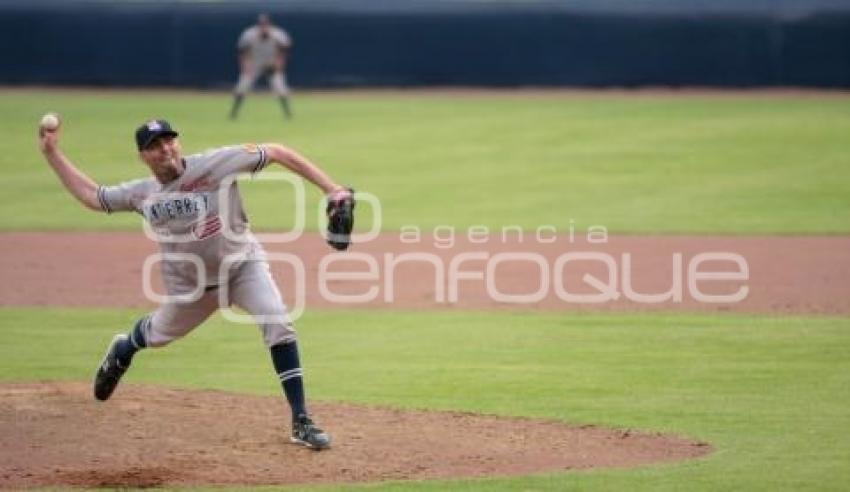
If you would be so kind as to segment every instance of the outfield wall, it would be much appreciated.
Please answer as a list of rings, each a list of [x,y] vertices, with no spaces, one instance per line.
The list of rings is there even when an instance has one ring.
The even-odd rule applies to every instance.
[[[531,1],[519,2],[411,1],[388,3],[351,0],[270,3],[40,1],[0,1],[0,84],[53,84],[143,86],[231,87],[236,78],[235,41],[242,28],[253,22],[258,12],[267,11],[294,36],[295,44],[290,69],[290,82],[297,87],[465,85],[474,86],[706,86],[739,87],[776,86],[850,87],[850,4],[829,0],[806,2],[806,9],[793,2],[649,0],[614,0],[593,2]]]

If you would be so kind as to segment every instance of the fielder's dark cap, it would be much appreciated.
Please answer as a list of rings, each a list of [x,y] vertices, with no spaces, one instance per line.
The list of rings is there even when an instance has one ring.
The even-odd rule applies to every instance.
[[[170,136],[175,137],[179,135],[178,132],[174,131],[168,122],[162,119],[154,119],[146,122],[137,128],[135,135],[137,146],[139,151],[143,150],[157,138],[161,136]]]

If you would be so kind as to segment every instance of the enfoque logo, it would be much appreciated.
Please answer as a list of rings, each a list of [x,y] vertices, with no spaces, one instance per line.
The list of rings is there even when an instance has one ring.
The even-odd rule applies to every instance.
[[[358,191],[358,221],[373,224],[368,233],[354,234],[352,250],[309,257],[275,251],[259,256],[236,253],[224,256],[214,271],[205,271],[211,262],[198,253],[187,252],[196,238],[167,234],[166,239],[182,243],[181,253],[164,252],[150,256],[143,266],[143,291],[150,301],[188,303],[197,301],[214,287],[218,289],[219,306],[231,320],[248,323],[264,322],[255,315],[249,316],[231,311],[227,292],[237,265],[246,261],[261,261],[288,271],[281,283],[284,287],[291,319],[299,318],[307,304],[316,301],[340,305],[396,305],[400,293],[414,282],[433,304],[449,306],[461,304],[470,297],[483,298],[492,303],[528,307],[544,301],[566,305],[591,306],[624,301],[637,304],[685,303],[732,304],[745,300],[749,293],[750,268],[744,256],[732,251],[616,251],[610,248],[607,227],[593,224],[578,232],[573,218],[563,228],[544,224],[530,231],[514,225],[494,230],[482,225],[462,229],[446,225],[423,231],[415,225],[403,226],[398,233],[380,233],[382,208],[377,196]],[[316,216],[316,229],[324,231],[324,198],[308,208],[301,180],[284,173],[272,174],[265,179],[284,181],[294,186],[296,203],[287,209],[296,213],[293,230],[257,236],[266,247],[311,239],[304,233],[308,215]],[[162,275],[168,294],[156,293],[151,279],[156,268],[165,264],[183,275],[179,282]],[[229,230],[231,221],[224,213],[220,234],[233,244],[255,241],[253,234]],[[658,278],[658,272],[634,266],[647,261],[648,257],[665,279],[660,285],[656,280],[649,289],[640,276],[649,273]],[[390,235],[395,246],[383,252],[381,244]],[[220,193],[218,200],[224,204],[226,191]],[[412,277],[407,271],[415,267],[418,273]],[[157,241],[168,243],[156,233]]]

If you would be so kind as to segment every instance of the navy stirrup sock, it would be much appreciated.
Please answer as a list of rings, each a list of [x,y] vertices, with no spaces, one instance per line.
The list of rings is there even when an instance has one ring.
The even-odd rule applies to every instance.
[[[240,94],[234,94],[233,103],[230,114],[230,118],[235,119],[238,115],[239,110],[242,104],[244,99],[244,95]]]
[[[284,116],[288,119],[292,118],[292,113],[288,97],[286,96],[279,96],[279,100]]]
[[[297,343],[294,341],[273,346],[270,349],[272,359],[274,366],[282,385],[284,392],[292,410],[293,420],[299,415],[307,415],[305,400],[305,394],[303,384],[303,375],[299,359]]]
[[[146,347],[146,343],[144,337],[142,328],[145,323],[149,322],[149,316],[145,316],[137,321],[133,328],[128,334],[128,338],[116,344],[116,356],[123,367],[129,366],[133,356],[139,350]]]

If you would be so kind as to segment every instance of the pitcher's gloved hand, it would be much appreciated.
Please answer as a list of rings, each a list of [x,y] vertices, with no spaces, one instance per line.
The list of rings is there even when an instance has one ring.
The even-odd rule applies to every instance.
[[[329,245],[336,249],[341,251],[345,250],[349,247],[351,240],[351,234],[354,222],[354,210],[355,206],[354,191],[352,188],[342,188],[328,195],[328,201],[326,209],[326,214],[328,219],[327,230],[328,234],[326,239]]]

